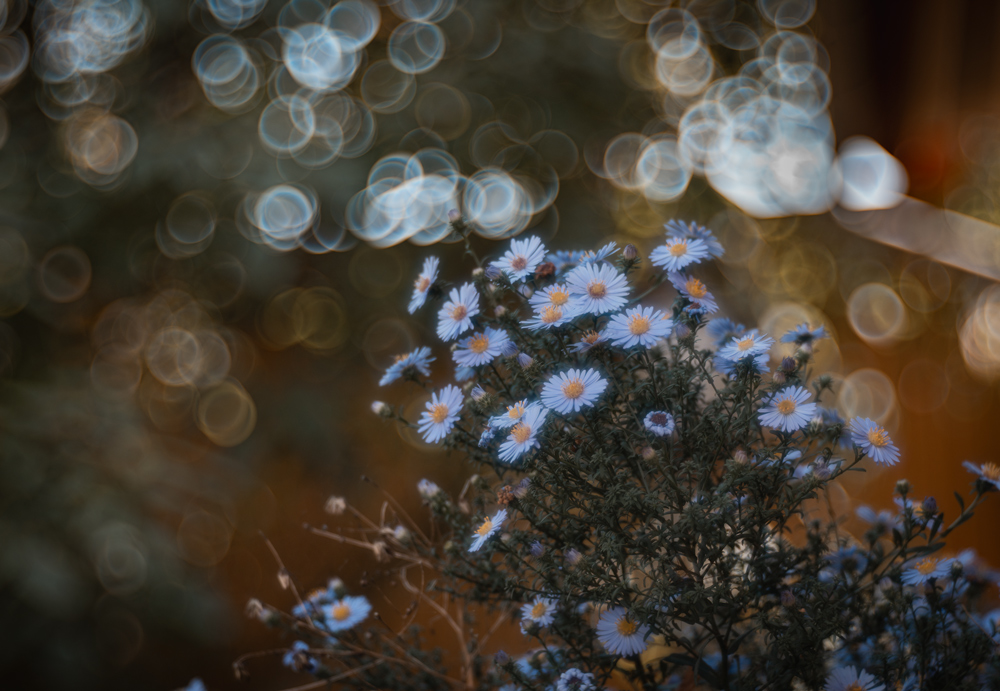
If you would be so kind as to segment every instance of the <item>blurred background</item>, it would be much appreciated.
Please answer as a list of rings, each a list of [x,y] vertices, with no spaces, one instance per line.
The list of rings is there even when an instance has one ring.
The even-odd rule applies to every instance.
[[[954,516],[953,488],[965,492],[971,480],[961,461],[993,462],[1000,368],[1000,168],[1000,56],[990,46],[1000,26],[1000,5],[986,1],[648,0],[340,0],[0,0],[0,632],[0,672],[13,688],[178,688],[199,675],[210,689],[272,689],[305,683],[271,658],[253,663],[249,680],[236,681],[230,665],[242,653],[283,644],[241,611],[251,596],[286,609],[293,604],[261,535],[272,541],[302,591],[335,576],[376,601],[390,590],[365,556],[305,532],[303,524],[324,525],[326,498],[341,495],[363,510],[378,511],[383,496],[362,474],[419,514],[415,483],[423,476],[456,493],[472,470],[465,462],[384,426],[368,407],[374,398],[421,409],[420,392],[376,386],[393,355],[437,343],[429,313],[410,318],[405,307],[423,256],[441,256],[445,281],[462,280],[470,268],[450,234],[448,211],[458,207],[474,226],[477,252],[496,255],[511,234],[534,232],[553,249],[590,248],[612,239],[651,250],[671,217],[711,226],[728,250],[709,279],[726,315],[777,336],[802,321],[826,324],[835,336],[818,349],[817,370],[835,374],[840,412],[886,423],[905,454],[899,467],[869,470],[835,497],[843,511],[864,503],[886,509],[895,480],[904,477]],[[993,501],[955,536],[953,550],[974,547],[991,565],[1000,565],[1000,545],[990,537],[1000,509]],[[442,349],[437,377],[450,377]],[[668,305],[669,289],[651,298]]]

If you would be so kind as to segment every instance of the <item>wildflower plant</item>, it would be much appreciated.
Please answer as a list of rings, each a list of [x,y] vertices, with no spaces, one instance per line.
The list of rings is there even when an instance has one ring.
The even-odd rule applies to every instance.
[[[296,643],[282,653],[288,667],[359,689],[573,689],[623,688],[802,689],[1000,689],[997,614],[983,611],[998,579],[971,556],[945,557],[945,540],[997,486],[995,465],[967,465],[976,477],[968,500],[956,492],[960,513],[948,522],[934,499],[911,500],[909,482],[896,485],[897,512],[863,512],[872,528],[853,536],[828,499],[830,483],[875,464],[893,465],[906,458],[876,420],[843,420],[832,407],[833,378],[812,372],[813,355],[827,331],[804,323],[788,334],[766,334],[720,317],[703,266],[724,250],[708,229],[674,220],[653,256],[652,284],[638,285],[632,279],[641,260],[634,247],[548,253],[538,238],[515,239],[493,264],[477,261],[470,277],[453,267],[441,267],[463,285],[448,292],[423,286],[438,315],[438,334],[452,350],[458,384],[431,382],[426,366],[410,365],[397,386],[417,384],[431,394],[420,420],[408,420],[398,408],[380,402],[372,408],[390,423],[416,428],[428,443],[440,444],[475,473],[457,498],[426,479],[417,487],[429,511],[429,525],[411,518],[389,497],[377,523],[340,501],[336,512],[351,512],[361,532],[312,529],[317,534],[370,551],[414,596],[402,628],[391,629],[363,597],[350,595],[340,582],[301,598],[290,615],[255,602],[251,614],[293,633]],[[456,637],[457,661],[426,646],[413,612],[421,608],[445,622]],[[524,638],[520,658],[490,649],[490,636],[507,623]],[[776,337],[798,349],[772,372],[770,362]]]

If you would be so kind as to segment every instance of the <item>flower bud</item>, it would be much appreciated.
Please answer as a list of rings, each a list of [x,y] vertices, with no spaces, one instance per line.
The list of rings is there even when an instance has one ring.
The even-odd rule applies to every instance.
[[[635,260],[638,256],[638,251],[635,245],[630,243],[624,247],[623,252],[623,257],[627,260],[631,261]]]
[[[640,454],[641,458],[646,461],[652,460],[655,456],[655,451],[651,446],[646,446],[641,449]]]
[[[787,381],[787,377],[784,371],[780,370],[777,370],[772,377],[773,382],[778,384],[782,384]]]
[[[531,556],[538,558],[543,554],[545,550],[543,545],[538,541],[534,541],[530,547],[530,552]]]
[[[510,658],[508,654],[503,650],[499,650],[494,657],[494,663],[498,666],[502,666],[506,665],[510,662]]]
[[[335,577],[328,580],[327,586],[329,591],[333,593],[338,598],[344,598],[348,593],[345,583],[339,578]]]
[[[796,600],[795,595],[791,591],[786,589],[781,591],[780,596],[780,600],[783,607],[790,608],[795,604]]]
[[[410,535],[410,531],[402,525],[398,525],[392,532],[394,538],[401,543],[405,543],[409,541]]]
[[[748,457],[746,453],[743,449],[737,449],[733,455],[733,459],[737,464],[744,465],[748,463]]]
[[[788,373],[794,372],[797,366],[797,364],[794,358],[786,356],[782,359],[781,364],[781,369]]]
[[[251,598],[247,603],[245,607],[245,613],[248,618],[255,618],[259,620],[264,621],[263,615],[265,611],[265,609],[259,599]]]
[[[921,505],[921,511],[927,517],[935,515],[938,511],[938,506],[934,496],[928,496],[923,501]]]
[[[531,298],[534,293],[533,289],[526,285],[522,285],[519,290],[519,292],[523,297],[527,298]]]
[[[425,479],[421,479],[417,485],[418,492],[423,499],[430,500],[441,492],[440,487],[430,480]]]
[[[963,575],[964,571],[964,564],[958,559],[954,559],[950,565],[951,579],[956,580],[958,579]]]
[[[448,211],[448,220],[453,223],[457,221],[461,218],[461,214],[459,210],[455,208],[453,208]]]
[[[895,486],[895,492],[901,495],[905,495],[911,490],[911,486],[908,480],[904,479],[900,479]]]
[[[494,310],[494,317],[500,318],[507,314],[507,308],[503,305],[498,305]]]
[[[371,405],[372,412],[379,416],[387,418],[392,416],[392,409],[385,403],[381,401],[374,401]]]
[[[526,369],[532,365],[535,361],[530,356],[525,353],[521,353],[517,356],[518,362],[522,368]]]
[[[484,269],[486,277],[490,280],[497,280],[502,275],[502,271],[497,267],[492,264],[490,264]]]
[[[513,341],[508,340],[504,344],[501,349],[501,354],[506,357],[512,357],[518,354],[518,347]]]
[[[678,339],[683,339],[687,337],[691,334],[691,329],[687,325],[682,323],[675,324],[674,332]]]
[[[376,541],[371,545],[371,549],[375,557],[377,562],[382,562],[388,559],[388,552],[386,543],[383,541]]]
[[[476,267],[471,273],[471,275],[474,280],[479,280],[486,274],[482,268]]]
[[[476,385],[471,391],[471,396],[473,400],[478,402],[482,400],[482,398],[486,396],[487,392],[479,385]]]
[[[531,481],[529,477],[523,477],[513,489],[514,496],[520,499],[524,498],[527,494]]]
[[[497,502],[500,506],[507,507],[515,497],[511,486],[506,485],[497,490]]]
[[[330,496],[327,501],[324,508],[326,512],[332,515],[339,515],[343,514],[347,506],[346,500],[342,497],[336,496]]]
[[[571,548],[565,555],[566,561],[571,565],[575,565],[579,563],[582,558],[582,554],[577,550],[575,548]]]

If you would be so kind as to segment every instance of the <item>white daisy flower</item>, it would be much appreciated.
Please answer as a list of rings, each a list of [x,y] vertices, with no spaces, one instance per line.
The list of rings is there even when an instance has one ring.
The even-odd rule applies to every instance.
[[[774,343],[773,339],[768,336],[760,334],[756,329],[752,329],[741,336],[735,337],[718,351],[718,355],[733,362],[737,362],[749,357],[754,357],[768,352]]]
[[[489,421],[489,425],[494,428],[501,429],[506,429],[513,426],[519,422],[525,414],[528,408],[528,403],[527,399],[523,399],[507,407],[507,412],[503,414],[491,417]]]
[[[570,345],[569,349],[574,352],[581,353],[587,352],[593,348],[605,342],[608,339],[604,332],[597,332],[592,330],[585,333],[578,342]]]
[[[964,461],[962,465],[969,471],[975,474],[982,481],[993,486],[994,489],[1000,489],[1000,466],[993,463],[984,463],[978,466],[968,461]]]
[[[417,485],[418,492],[423,499],[428,500],[432,498],[441,492],[440,487],[435,483],[427,479],[421,479]]]
[[[459,288],[453,288],[449,294],[449,299],[439,311],[437,333],[442,340],[452,340],[473,327],[471,317],[479,314],[479,295],[473,283],[467,283]]]
[[[388,368],[379,383],[380,386],[384,386],[401,378],[404,374],[407,368],[412,368],[417,372],[425,376],[430,375],[429,363],[436,359],[430,356],[431,350],[429,347],[421,347],[416,350],[406,354],[396,356],[393,364]]]
[[[612,241],[595,251],[591,250],[584,251],[581,255],[579,262],[584,264],[601,262],[619,251],[618,244]]]
[[[372,608],[372,606],[364,596],[347,596],[333,602],[322,611],[325,617],[324,623],[328,631],[337,632],[352,628],[367,618]]]
[[[506,273],[512,282],[524,280],[535,271],[538,265],[544,262],[546,251],[540,239],[536,236],[521,240],[515,239],[511,241],[511,246],[501,259],[492,263],[493,266]]]
[[[949,576],[952,563],[955,559],[937,559],[933,557],[926,557],[915,561],[906,569],[902,572],[901,579],[902,583],[908,585],[920,585],[932,579],[944,578]]]
[[[566,372],[555,375],[549,379],[543,387],[541,394],[542,403],[547,407],[563,414],[579,411],[583,407],[590,406],[607,387],[607,381],[600,376],[596,370],[592,369],[585,370],[571,369]]]
[[[668,271],[677,271],[708,258],[709,252],[707,245],[702,240],[670,237],[665,244],[655,249],[650,253],[649,257],[652,264],[663,268]]]
[[[507,510],[501,509],[491,518],[486,518],[483,523],[473,534],[473,542],[469,549],[469,552],[477,551],[485,544],[488,539],[500,529],[507,516]]]
[[[546,627],[550,625],[554,619],[559,600],[536,596],[532,602],[524,604],[521,608],[522,619],[521,624],[522,632],[529,626],[534,625],[541,627]]]
[[[686,309],[690,311],[695,310],[709,313],[713,313],[719,310],[714,298],[703,282],[696,278],[688,276],[679,272],[671,272],[668,277],[673,286],[686,298],[693,304]]]
[[[563,308],[548,305],[543,307],[533,318],[523,321],[521,325],[530,330],[536,330],[561,326],[569,321],[570,317]]]
[[[705,243],[708,251],[713,257],[721,257],[724,253],[724,248],[711,231],[704,227],[694,222],[686,223],[675,219],[667,222],[664,226],[669,236],[677,238],[698,239]]]
[[[877,683],[877,678],[863,670],[857,670],[853,667],[850,666],[836,669],[828,676],[823,691],[884,691],[884,685]]]
[[[429,290],[436,280],[438,275],[439,259],[433,256],[425,258],[423,265],[422,270],[415,282],[414,289],[408,308],[409,313],[413,314],[414,312],[425,304]]]
[[[457,348],[453,352],[453,358],[458,365],[465,367],[472,367],[486,364],[500,355],[502,349],[510,340],[506,332],[487,326],[482,332],[477,332],[459,342]]]
[[[601,314],[619,309],[625,304],[630,289],[625,276],[606,263],[583,264],[567,276],[566,282],[571,295],[576,301],[578,314]]]
[[[673,326],[673,321],[666,316],[663,312],[652,307],[644,307],[640,305],[626,310],[624,314],[617,314],[612,316],[605,332],[614,344],[626,348],[641,346],[648,349],[654,346],[660,339],[669,337]]]
[[[776,393],[759,412],[759,419],[761,424],[770,427],[780,429],[785,432],[791,432],[801,429],[807,425],[816,413],[817,403],[807,403],[813,394],[801,386],[789,386]]]
[[[418,429],[427,443],[435,443],[447,436],[459,418],[459,413],[463,405],[463,396],[461,391],[457,386],[449,385],[432,395],[431,401],[426,404],[427,411],[422,414]]]
[[[666,436],[671,435],[675,427],[675,421],[672,415],[663,411],[652,411],[644,417],[644,427],[657,436]]]
[[[556,691],[594,691],[596,688],[594,681],[593,675],[574,668],[569,668],[557,679]]]
[[[878,464],[893,465],[898,462],[900,454],[898,449],[893,443],[885,429],[870,419],[857,417],[850,422],[851,441],[862,449],[865,454]]]
[[[539,311],[545,307],[549,306],[563,309],[568,307],[572,302],[572,297],[568,288],[562,284],[554,284],[538,291],[529,299],[529,303],[535,311]]]
[[[539,403],[528,406],[525,412],[518,422],[514,425],[507,439],[499,448],[499,459],[508,463],[512,463],[528,451],[539,446],[536,436],[543,425],[547,412]]]
[[[598,639],[610,653],[626,657],[638,654],[646,650],[647,646],[645,639],[649,631],[649,626],[637,624],[626,609],[621,607],[612,607],[602,613],[597,626],[597,635]]]

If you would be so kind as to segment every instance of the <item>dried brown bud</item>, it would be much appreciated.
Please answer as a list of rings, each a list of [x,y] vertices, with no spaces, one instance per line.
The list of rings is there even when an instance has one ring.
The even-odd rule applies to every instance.
[[[631,243],[628,243],[623,250],[623,257],[627,260],[631,261],[636,259],[638,255],[638,251],[635,245]]]
[[[535,274],[536,278],[544,278],[552,275],[555,273],[556,269],[555,265],[551,262],[545,262],[536,267]]]
[[[515,498],[513,490],[511,486],[505,485],[497,491],[497,500],[498,504],[505,507],[511,503]]]

